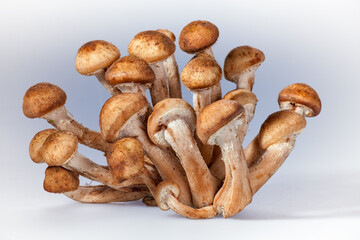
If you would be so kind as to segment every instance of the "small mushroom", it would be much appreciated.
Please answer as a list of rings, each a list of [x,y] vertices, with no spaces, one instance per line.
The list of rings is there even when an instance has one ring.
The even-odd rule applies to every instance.
[[[216,211],[222,214],[226,218],[230,217],[238,213],[250,203],[252,199],[252,194],[249,179],[249,173],[242,147],[242,141],[244,140],[239,137],[238,133],[240,129],[246,126],[245,110],[240,104],[232,100],[222,99],[206,107],[198,116],[196,129],[199,139],[204,143],[211,145],[216,145],[220,147],[222,156],[225,166],[225,177],[224,184],[215,196],[213,205]]]
[[[118,202],[135,201],[140,199],[147,193],[134,191],[132,192],[125,192],[120,190],[116,190],[104,185],[92,186],[79,186],[79,178],[77,174],[71,171],[61,167],[57,166],[49,166],[45,172],[45,177],[43,185],[44,189],[48,192],[55,193],[62,193],[69,198],[79,202],[88,203],[97,203]]]
[[[178,185],[170,180],[167,180],[162,182],[157,186],[155,195],[154,196],[156,201],[159,208],[165,211],[171,209],[177,213],[183,216],[194,219],[206,219],[214,217],[218,214],[215,210],[212,205],[203,207],[198,209],[193,208],[184,204],[178,200],[180,193],[180,189]]]
[[[181,88],[178,70],[174,55],[175,49],[175,45],[173,41],[163,33],[156,31],[145,31],[137,34],[131,41],[128,47],[129,54],[136,56],[148,62],[154,72],[156,77],[153,86],[150,91],[152,101],[153,105],[166,98],[173,97],[181,98]]]
[[[105,74],[105,78],[108,83],[112,86],[114,86],[121,90],[122,93],[130,92],[142,94],[145,96],[145,91],[150,88],[153,83],[155,79],[155,75],[148,63],[141,59],[135,56],[125,56],[115,61],[107,70]]]
[[[170,147],[174,150],[180,161],[186,173],[192,195],[193,203],[195,207],[201,207],[211,205],[219,184],[214,176],[212,176],[202,156],[194,138],[194,132],[196,124],[196,118],[195,113],[191,106],[185,101],[181,99],[169,98],[170,99],[165,99],[155,105],[154,109],[148,120],[148,134],[151,140],[157,145],[161,147]]]
[[[65,107],[66,97],[67,99],[65,92],[57,86],[49,83],[38,83],[28,89],[24,96],[22,108],[25,116],[29,118],[41,118],[45,119],[56,128],[60,130],[73,132],[78,138],[81,143],[95,149],[106,152],[111,145],[104,140],[99,132],[93,131],[83,126],[75,120]]]
[[[42,157],[42,150],[43,144],[47,138],[48,137],[53,133],[58,131],[55,129],[46,129],[37,133],[32,139],[29,145],[29,155],[33,162],[38,163],[44,163],[44,161]]]
[[[116,60],[120,57],[120,52],[118,48],[114,45],[108,42],[101,40],[95,40],[86,43],[82,45],[78,52],[76,56],[75,63],[76,70],[81,74],[86,76],[95,75],[99,81],[103,86],[111,95],[115,95],[121,92],[118,89],[108,84],[105,78],[105,70]]]
[[[230,51],[225,59],[224,68],[224,74],[226,79],[233,82],[237,85],[237,88],[246,89],[250,91],[252,90],[254,83],[255,72],[261,64],[265,59],[265,56],[262,51],[259,50],[250,46],[240,46],[235,48]]]
[[[107,100],[101,109],[99,123],[102,136],[108,141],[112,143],[123,137],[134,137],[141,143],[146,154],[154,164],[159,172],[160,176],[165,180],[170,179],[179,184],[182,191],[180,198],[180,200],[187,204],[191,204],[191,198],[189,186],[186,177],[180,164],[177,158],[168,151],[153,144],[149,138],[146,131],[146,127],[144,123],[148,115],[150,106],[146,99],[143,95],[134,93],[122,93]]]

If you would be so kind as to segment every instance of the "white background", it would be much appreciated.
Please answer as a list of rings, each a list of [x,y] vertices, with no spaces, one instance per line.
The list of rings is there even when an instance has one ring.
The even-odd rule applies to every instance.
[[[360,239],[360,182],[359,135],[360,39],[360,3],[356,1],[214,1],[77,1],[8,1],[0,0],[0,67],[1,71],[0,90],[0,131],[1,135],[0,154],[0,179],[2,186],[0,198],[0,239],[181,239]],[[45,166],[33,164],[28,155],[28,144],[35,133],[50,126],[43,120],[26,118],[22,113],[22,97],[29,87],[39,82],[51,82],[64,89],[68,97],[66,105],[75,118],[90,128],[98,130],[98,115],[102,105],[110,96],[93,77],[79,76],[74,67],[74,61],[77,50],[83,43],[96,39],[104,39],[117,45],[123,56],[127,55],[127,45],[135,34],[143,30],[167,28],[173,31],[178,37],[181,30],[187,23],[198,19],[212,21],[220,30],[220,36],[213,50],[218,62],[222,65],[226,55],[234,47],[247,44],[260,49],[266,54],[266,60],[256,73],[254,92],[259,100],[254,120],[251,124],[245,145],[256,135],[261,124],[270,113],[278,110],[277,95],[282,88],[296,82],[304,82],[316,89],[322,99],[323,109],[319,116],[308,120],[307,128],[299,137],[295,148],[283,166],[255,196],[252,203],[242,212],[230,219],[216,218],[209,220],[189,220],[172,212],[146,207],[140,202],[93,205],[76,203],[63,196],[47,193],[42,188]],[[100,153],[81,146],[80,152],[103,165],[106,161]],[[181,71],[191,56],[180,51],[177,44],[176,56]],[[223,94],[235,87],[232,83],[222,80]],[[185,99],[191,103],[191,94],[183,88]]]

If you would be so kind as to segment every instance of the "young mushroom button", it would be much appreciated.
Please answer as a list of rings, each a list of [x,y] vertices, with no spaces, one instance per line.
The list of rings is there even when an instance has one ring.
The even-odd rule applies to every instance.
[[[222,156],[225,166],[225,177],[224,184],[215,196],[214,203],[214,208],[226,218],[230,217],[238,213],[250,203],[252,199],[252,194],[249,179],[249,173],[243,151],[242,146],[242,139],[239,138],[238,133],[240,129],[246,126],[245,111],[241,105],[232,100],[222,99],[206,107],[199,115],[197,121],[197,134],[201,141],[210,145],[216,145],[220,147]]]
[[[105,79],[105,69],[109,67],[112,63],[120,57],[120,52],[116,46],[108,42],[101,40],[96,40],[85,43],[78,51],[75,61],[75,67],[77,71],[81,74],[86,76],[95,75],[98,80],[111,95],[115,95],[121,92],[114,87],[108,84]]]
[[[198,148],[194,137],[194,133],[196,122],[196,118],[195,113],[191,106],[185,101],[181,99],[169,98],[162,101],[155,105],[153,113],[150,116],[148,120],[148,134],[151,140],[160,147],[171,147],[177,155],[185,171],[190,187],[192,195],[193,203],[195,207],[201,207],[211,205],[219,183],[217,181],[211,174]]]
[[[46,129],[37,133],[32,139],[29,145],[29,155],[33,162],[38,163],[43,163],[45,162],[43,159],[42,154],[41,150],[42,151],[43,144],[48,137],[53,133],[57,131],[58,130],[52,129]]]

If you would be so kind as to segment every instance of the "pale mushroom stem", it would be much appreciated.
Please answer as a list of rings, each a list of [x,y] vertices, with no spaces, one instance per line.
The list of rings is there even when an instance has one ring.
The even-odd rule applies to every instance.
[[[42,116],[45,119],[52,125],[56,128],[63,131],[68,131],[74,133],[78,138],[81,143],[89,147],[105,152],[107,152],[110,146],[110,144],[105,141],[102,137],[100,133],[89,129],[83,126],[74,119],[64,106],[62,106]]]
[[[253,194],[255,194],[268,180],[280,167],[286,159],[294,147],[295,143],[295,137],[291,137],[288,141],[286,141],[274,144],[267,149],[265,153],[261,158],[258,163],[249,169],[250,175],[250,181]]]
[[[152,88],[150,90],[151,97],[153,106],[154,106],[159,102],[164,99],[169,98],[169,94],[166,77],[165,69],[164,65],[162,61],[158,61],[153,63],[149,63],[149,64],[155,75],[155,80],[154,80]]]
[[[248,145],[245,149],[245,151],[244,151],[247,164],[247,165],[249,168],[256,164],[259,160],[262,155],[264,154],[265,150],[260,148],[260,146],[258,140],[258,136],[256,136]]]
[[[134,93],[143,94],[141,95],[146,96],[145,93],[148,88],[149,90],[149,86],[147,86],[144,84],[126,83],[122,83],[124,84],[119,84],[115,86],[123,93]]]
[[[183,120],[179,119],[169,123],[165,132],[165,138],[177,155],[186,173],[192,194],[193,203],[195,207],[202,207],[211,205],[219,184],[215,177],[212,176],[197,146],[192,133],[186,123]]]
[[[73,200],[84,203],[101,203],[116,202],[120,202],[135,201],[141,199],[148,194],[144,192],[126,192],[119,190],[114,189],[104,185],[99,185],[97,186],[79,186],[79,188],[73,191],[66,192],[63,194]]]
[[[202,51],[205,53],[213,57],[214,57],[214,55],[211,47],[209,47],[204,50]]]
[[[147,170],[145,167],[140,176],[143,181],[148,188],[151,194],[154,196],[156,187],[156,183],[155,182],[151,176],[151,175]]]
[[[243,73],[239,74],[236,78],[237,89],[245,89],[251,91],[252,91],[253,85],[254,85],[255,71],[249,70],[248,70]]]
[[[178,67],[174,54],[172,54],[172,55],[163,61],[164,66],[165,68],[168,81],[169,92],[169,96],[172,98],[182,98],[182,94],[180,80]]]
[[[212,94],[211,88],[207,88],[209,89],[204,89],[194,90],[193,93],[193,105],[197,116],[204,108],[212,103],[211,100],[211,92]]]
[[[217,84],[212,87],[211,92],[211,103],[215,102],[221,99],[222,98],[221,85],[219,81]]]
[[[105,71],[103,70],[96,73],[95,74],[95,75],[98,80],[102,85],[110,94],[114,96],[120,93],[122,92],[115,87],[111,85],[106,81],[105,76]]]

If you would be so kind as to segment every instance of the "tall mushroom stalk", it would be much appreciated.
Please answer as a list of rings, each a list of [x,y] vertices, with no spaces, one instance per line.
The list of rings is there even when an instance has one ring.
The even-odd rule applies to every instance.
[[[162,101],[155,105],[154,109],[148,120],[148,134],[151,140],[160,147],[170,147],[174,150],[180,161],[186,173],[192,195],[193,203],[195,207],[204,207],[212,204],[214,196],[218,188],[219,182],[211,174],[198,148],[194,137],[194,133],[196,122],[195,112],[188,103],[181,99],[176,99],[170,98]]]
[[[118,48],[114,45],[108,42],[101,40],[95,40],[86,43],[80,47],[76,56],[75,63],[76,70],[81,74],[86,76],[95,75],[99,81],[103,86],[111,95],[115,95],[121,92],[120,91],[107,83],[105,79],[105,70],[116,60],[120,57],[120,52]]]
[[[100,133],[89,129],[77,122],[67,110],[65,107],[66,97],[67,99],[65,92],[57,86],[49,83],[38,83],[28,89],[24,96],[22,106],[24,115],[29,118],[41,118],[45,119],[56,128],[60,130],[73,132],[78,138],[81,143],[95,149],[105,152],[107,151],[110,145],[102,137]]]
[[[146,99],[143,95],[134,93],[122,93],[107,100],[101,109],[99,122],[102,136],[109,142],[114,142],[123,137],[132,137],[137,139],[142,144],[144,151],[154,164],[158,170],[160,175],[164,180],[169,179],[179,184],[181,189],[180,200],[189,205],[191,204],[191,198],[189,184],[186,178],[184,171],[177,158],[169,151],[154,145],[148,137],[144,123],[147,118],[150,106]]]

